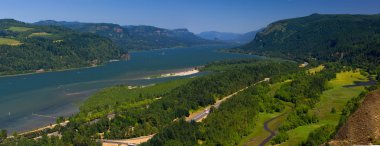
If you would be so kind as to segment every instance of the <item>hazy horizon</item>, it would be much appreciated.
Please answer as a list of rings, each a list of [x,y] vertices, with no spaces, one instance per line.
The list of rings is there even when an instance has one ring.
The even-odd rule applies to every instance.
[[[71,0],[63,1],[53,0],[49,1],[45,0],[37,0],[30,3],[26,0],[4,0],[0,8],[0,18],[10,18],[30,23],[44,20],[71,21],[95,23],[112,23],[122,25],[146,25],[169,29],[186,28],[190,31],[196,33],[207,31],[212,31],[238,33],[244,33],[262,28],[274,21],[290,18],[306,16],[314,13],[327,14],[379,14],[380,1],[372,0],[348,0],[343,2],[339,0],[304,1],[300,0],[285,0],[281,1],[267,0],[256,1],[240,0],[236,1],[222,0],[195,0],[191,1],[179,0],[164,0],[160,1],[148,0],[129,0],[125,1],[119,0],[108,1],[98,0]]]

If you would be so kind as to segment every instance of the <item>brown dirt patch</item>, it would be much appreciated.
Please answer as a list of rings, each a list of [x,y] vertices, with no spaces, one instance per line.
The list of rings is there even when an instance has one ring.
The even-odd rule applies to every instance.
[[[335,136],[334,140],[328,144],[335,145],[344,145],[363,144],[378,143],[380,139],[380,90],[376,90],[368,94],[364,100],[359,108],[350,116],[345,124],[340,128]]]

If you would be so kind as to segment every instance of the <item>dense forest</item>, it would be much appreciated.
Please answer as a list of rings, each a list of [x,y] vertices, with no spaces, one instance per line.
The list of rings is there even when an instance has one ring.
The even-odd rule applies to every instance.
[[[262,31],[258,33],[253,41],[246,45],[232,49],[231,52],[241,52],[257,54],[266,56],[279,57],[294,60],[311,62],[320,61],[325,62],[334,61],[332,62],[338,61],[346,65],[351,65],[362,68],[367,68],[373,71],[375,68],[379,68],[378,64],[380,63],[380,51],[378,47],[380,44],[380,15],[328,15],[315,14],[305,17],[282,20],[272,23]]]
[[[142,145],[153,145],[157,146],[162,145],[196,145],[200,144],[207,145],[237,145],[242,136],[248,135],[256,125],[255,120],[259,112],[279,112],[284,109],[284,104],[275,98],[267,96],[267,92],[271,89],[268,83],[264,83],[249,88],[245,91],[235,96],[227,102],[223,103],[219,109],[214,109],[204,122],[200,123],[191,122],[189,123],[182,120],[178,121],[166,128],[147,143]]]
[[[154,27],[152,26],[121,26],[116,24],[106,23],[91,23],[71,22],[59,21],[47,20],[33,23],[37,25],[57,26],[61,26],[69,28],[78,31],[98,34],[98,35],[110,38],[113,42],[121,48],[125,50],[147,50],[167,48],[178,47],[183,47],[188,46],[209,44],[222,43],[216,41],[206,40],[201,38],[190,32],[186,29],[176,29],[172,30]]]
[[[88,33],[81,33],[75,32],[69,29],[53,26],[37,26],[21,22],[11,19],[2,19],[0,22],[0,75],[35,72],[36,70],[45,71],[66,69],[82,67],[101,64],[112,59],[118,59],[123,52],[117,47],[109,39]]]

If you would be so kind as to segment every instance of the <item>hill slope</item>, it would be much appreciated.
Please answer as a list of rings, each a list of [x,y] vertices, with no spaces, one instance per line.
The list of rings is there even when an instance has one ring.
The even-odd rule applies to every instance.
[[[366,65],[380,63],[380,50],[378,47],[380,44],[380,15],[326,15],[315,14],[305,17],[283,20],[272,23],[262,31],[256,35],[255,39],[247,45],[232,49],[232,51],[244,52],[248,52],[261,55],[272,56],[309,61],[315,60],[330,61],[341,61],[346,64]]]
[[[152,26],[121,26],[116,24],[106,23],[89,23],[71,22],[59,21],[47,20],[34,23],[34,24],[39,25],[46,25],[63,26],[77,31],[94,33],[109,38],[116,44],[120,47],[126,50],[146,50],[166,48],[197,45],[207,44],[216,42],[208,40],[203,39],[197,36],[190,32],[186,29],[176,29],[172,30],[154,27]]]
[[[111,59],[116,59],[120,57],[121,53],[120,49],[113,45],[110,39],[87,33],[78,33],[66,28],[51,26],[37,26],[10,19],[0,19],[0,75],[33,72],[40,69],[47,70],[66,69],[100,64]]]
[[[347,121],[338,131],[334,140],[329,144],[336,145],[348,145],[359,144],[380,143],[380,106],[379,108],[380,100],[380,90],[377,90],[367,95],[367,96],[364,100],[360,106],[357,111],[356,111],[349,117]]]

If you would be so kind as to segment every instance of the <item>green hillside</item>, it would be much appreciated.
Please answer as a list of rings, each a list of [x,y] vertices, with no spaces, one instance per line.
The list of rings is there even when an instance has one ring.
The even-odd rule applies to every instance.
[[[33,23],[37,25],[52,26],[61,26],[69,28],[77,31],[93,33],[109,38],[116,44],[120,47],[126,50],[146,50],[166,48],[179,47],[198,45],[217,43],[220,43],[218,42],[203,39],[190,32],[186,29],[176,29],[172,30],[154,27],[152,26],[121,26],[116,24],[106,23],[91,23],[71,22],[59,21],[47,20]]]
[[[262,55],[279,57],[298,60],[301,61],[340,61],[344,64],[355,65],[360,67],[365,66],[373,67],[372,63],[375,64],[380,64],[380,50],[378,46],[380,45],[380,15],[326,15],[314,14],[309,16],[278,21],[271,24],[261,32],[257,34],[255,39],[247,45],[232,49],[233,52],[246,52]]]
[[[103,63],[108,60],[118,58],[121,54],[120,49],[113,45],[111,40],[95,35],[87,33],[81,33],[75,32],[69,29],[53,26],[37,26],[10,19],[2,19],[0,22],[0,75],[4,75],[34,72],[43,69],[44,71],[66,69],[95,65]]]

